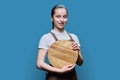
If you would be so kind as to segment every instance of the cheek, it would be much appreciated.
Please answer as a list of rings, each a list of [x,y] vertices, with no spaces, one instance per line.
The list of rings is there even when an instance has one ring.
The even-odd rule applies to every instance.
[[[68,19],[65,19],[65,21],[66,23]]]
[[[54,22],[58,22],[60,20],[58,18],[54,18]]]

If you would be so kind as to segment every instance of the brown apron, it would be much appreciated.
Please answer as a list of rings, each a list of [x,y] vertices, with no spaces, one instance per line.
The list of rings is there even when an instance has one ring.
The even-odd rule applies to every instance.
[[[77,76],[76,73],[75,68],[70,72],[61,74],[57,73],[49,72],[46,74],[46,80],[77,80]],[[58,40],[55,34],[51,32],[50,32],[56,41]],[[73,37],[68,33],[69,37],[70,37],[70,41],[75,41],[71,38]]]

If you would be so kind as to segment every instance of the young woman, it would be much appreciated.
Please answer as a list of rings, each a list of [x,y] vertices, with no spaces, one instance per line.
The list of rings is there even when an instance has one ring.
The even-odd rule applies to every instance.
[[[68,18],[68,12],[66,8],[64,7],[66,6],[60,5],[55,5],[52,9],[51,13],[52,27],[52,31],[51,29],[50,33],[44,34],[41,38],[39,43],[38,52],[37,61],[36,65],[37,63],[37,68],[44,70],[48,72],[46,78],[46,80],[77,80],[75,69],[75,64],[73,65],[68,65],[64,67],[61,69],[56,68],[50,65],[45,62],[45,58],[47,54],[47,51],[52,43],[54,43],[56,40],[55,38],[57,38],[57,40],[66,40],[70,40],[71,38],[75,41],[72,44],[73,51],[74,50],[78,50],[79,52],[77,63],[79,65],[81,65],[83,61],[81,54],[80,48],[80,44],[78,39],[76,35],[71,33],[68,33],[64,28],[67,22]],[[52,35],[54,34],[55,36]]]

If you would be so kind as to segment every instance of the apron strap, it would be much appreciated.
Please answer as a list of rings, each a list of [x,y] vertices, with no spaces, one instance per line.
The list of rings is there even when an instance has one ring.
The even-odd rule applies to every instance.
[[[70,39],[70,41],[74,41],[72,37],[68,32],[67,34],[69,35]]]
[[[53,32],[50,32],[56,41],[58,41],[57,37],[56,36]]]
[[[57,40],[58,42],[58,39],[54,33],[52,32],[50,32],[54,38],[56,42]],[[74,41],[72,37],[69,33],[67,33],[70,38],[70,41]]]

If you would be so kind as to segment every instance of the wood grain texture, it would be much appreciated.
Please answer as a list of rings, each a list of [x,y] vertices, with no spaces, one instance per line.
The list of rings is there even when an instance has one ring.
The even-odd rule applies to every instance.
[[[53,66],[57,68],[61,68],[67,65],[71,64],[75,64],[77,60],[78,56],[78,51],[77,50],[75,51],[72,50],[72,42],[67,40],[59,40],[57,41],[56,41],[52,44],[48,50],[48,57],[49,61],[51,64]]]

